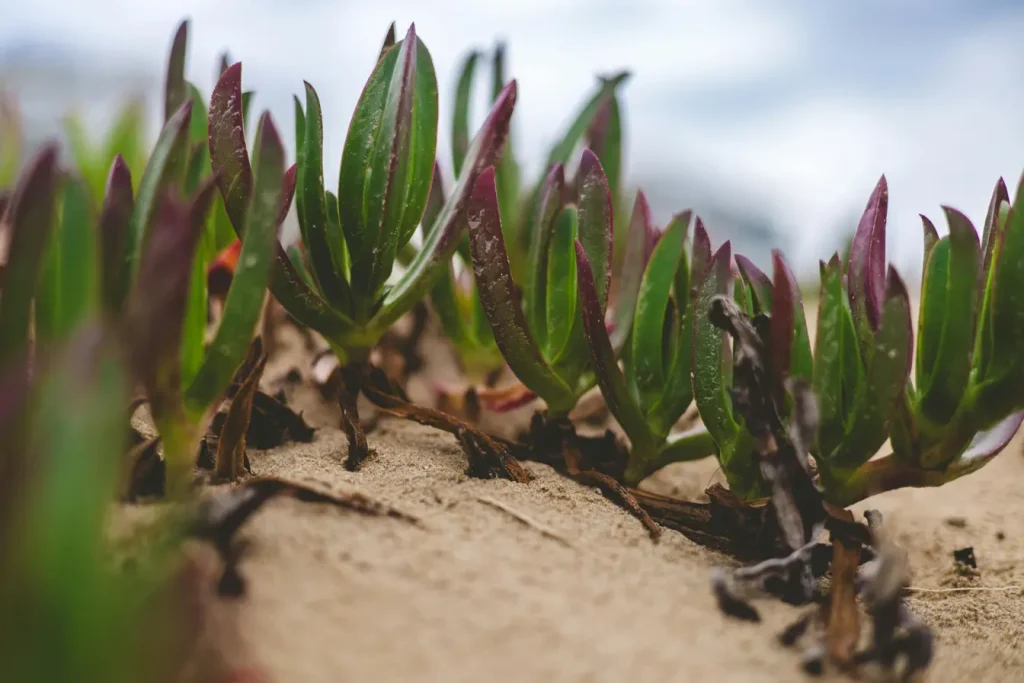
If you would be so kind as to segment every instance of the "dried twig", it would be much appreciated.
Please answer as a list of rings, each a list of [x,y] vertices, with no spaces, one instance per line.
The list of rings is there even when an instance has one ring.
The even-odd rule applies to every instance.
[[[537,521],[523,513],[500,501],[490,497],[484,496],[479,496],[474,499],[479,502],[490,506],[502,511],[516,519],[525,525],[552,539],[557,541],[568,547],[572,548],[576,547],[568,539],[551,528]]]

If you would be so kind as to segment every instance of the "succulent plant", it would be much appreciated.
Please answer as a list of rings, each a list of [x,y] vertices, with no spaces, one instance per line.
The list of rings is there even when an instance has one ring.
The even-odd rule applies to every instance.
[[[785,420],[793,420],[795,408],[786,391],[792,381],[811,385],[819,413],[816,439],[810,450],[816,464],[819,484],[829,502],[845,506],[882,491],[905,486],[938,486],[980,468],[1005,447],[1024,419],[1024,394],[1018,377],[1024,371],[1013,343],[1020,308],[1015,278],[1021,277],[1014,254],[1024,247],[1024,221],[1014,215],[1002,180],[994,192],[981,239],[968,218],[956,209],[943,207],[950,233],[940,239],[932,222],[924,216],[925,264],[919,309],[916,355],[910,297],[897,271],[884,260],[888,189],[884,175],[871,194],[844,265],[837,254],[821,266],[821,288],[815,345],[811,348],[799,289],[782,253],[774,252],[771,280],[743,257],[736,257],[740,274],[733,297],[760,332],[769,358],[769,388],[786,408]],[[750,437],[733,411],[725,331],[707,317],[717,297],[727,296],[734,279],[730,274],[728,250],[724,246],[715,256],[701,292],[695,354],[694,385],[701,416],[719,447],[719,456],[732,488],[748,496],[763,490],[753,457]],[[888,440],[892,453],[873,458]],[[1024,198],[1019,186],[1016,203]]]
[[[691,271],[686,245],[691,211],[676,214],[662,233],[652,227],[643,195],[639,193],[622,274],[614,331],[619,340],[629,339],[628,349],[624,346],[625,372],[619,369],[616,346],[609,335],[586,251],[581,243],[576,241],[578,293],[593,368],[607,405],[630,439],[630,450],[624,473],[625,483],[633,485],[669,463],[703,458],[714,454],[717,445],[703,426],[670,436],[672,428],[692,403],[691,368],[694,316],[694,298],[690,287]],[[698,248],[708,243],[706,232],[698,217],[695,242]]]
[[[278,248],[269,286],[276,299],[300,323],[323,335],[346,369],[357,370],[368,362],[370,351],[392,325],[426,296],[447,267],[462,235],[470,190],[482,170],[498,161],[516,98],[516,82],[506,85],[469,149],[455,188],[426,230],[422,247],[395,282],[390,282],[397,256],[423,219],[435,163],[437,120],[437,84],[429,51],[411,26],[403,41],[385,46],[356,106],[344,148],[337,194],[324,189],[322,144],[323,126],[318,96],[312,85],[306,84],[306,107],[297,118],[298,153],[296,202],[303,249]],[[211,99],[210,154],[229,218],[246,243],[242,227],[253,182],[243,133],[240,64],[235,64],[222,74]],[[354,395],[360,390],[358,372],[343,372],[351,415],[348,424],[354,425]],[[365,448],[350,449],[349,466],[355,468],[365,454]]]
[[[574,187],[566,184],[564,166],[555,163],[546,180],[531,229],[530,271],[520,299],[511,272],[508,252],[502,234],[502,225],[493,168],[485,170],[475,184],[469,207],[469,232],[472,260],[479,296],[498,345],[508,365],[525,387],[545,401],[550,419],[564,419],[583,393],[594,387],[596,380],[587,350],[582,312],[577,302],[577,261],[575,240],[581,241],[593,269],[597,302],[603,320],[611,278],[613,222],[611,197],[605,174],[595,153],[584,149]]]

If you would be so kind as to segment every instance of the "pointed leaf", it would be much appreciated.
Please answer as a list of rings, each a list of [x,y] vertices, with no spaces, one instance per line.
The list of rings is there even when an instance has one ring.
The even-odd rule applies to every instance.
[[[589,149],[585,148],[577,175],[579,206],[579,241],[587,252],[588,258],[593,269],[597,291],[602,310],[606,309],[612,270],[613,213],[612,198],[604,171],[596,155]]]
[[[470,145],[469,116],[473,81],[476,64],[480,56],[478,52],[472,51],[467,57],[463,63],[457,84],[452,125],[452,156],[454,172],[456,177],[460,175],[465,157]]]
[[[631,348],[630,361],[627,366],[630,382],[637,389],[640,404],[646,413],[665,390],[665,368],[667,364],[662,346],[663,330],[666,320],[666,314],[676,273],[683,255],[691,214],[688,210],[673,217],[656,247],[644,272],[636,307],[635,326]]]
[[[176,401],[180,390],[178,369],[182,335],[193,263],[205,216],[216,186],[209,181],[189,204],[164,194],[150,235],[140,256],[137,284],[130,293],[124,320],[124,337],[127,342],[134,372],[147,389],[154,415],[158,419]]]
[[[760,313],[770,313],[773,305],[773,287],[771,279],[749,259],[741,254],[736,254],[735,259],[739,271],[747,287],[750,291],[755,314]]]
[[[526,311],[529,328],[536,337],[539,345],[547,346],[546,303],[550,245],[563,207],[566,190],[563,165],[555,164],[546,178],[540,192],[540,198],[535,218],[532,224],[534,233],[530,240],[529,262],[532,266],[528,272],[528,280],[525,287]]]
[[[883,174],[870,197],[851,244],[847,269],[847,289],[851,307],[863,345],[869,344],[869,331],[877,331],[879,325],[885,284],[885,249],[888,196],[887,182]]]
[[[236,232],[243,238],[247,211],[253,185],[252,173],[244,134],[243,111],[243,95],[241,89],[241,63],[235,63],[224,72],[211,95],[210,114],[210,151],[212,163],[226,211]],[[337,338],[352,329],[352,322],[343,314],[331,308],[311,287],[306,277],[292,264],[283,248],[278,244],[270,282],[270,289],[274,296],[296,320],[329,338]],[[286,182],[291,182],[294,189],[295,170],[294,165],[286,175]],[[290,198],[291,193],[286,184],[285,195]]]
[[[36,300],[35,315],[37,339],[44,344],[57,343],[69,339],[77,326],[95,311],[98,291],[96,243],[88,188],[81,179],[69,175],[63,182],[61,216],[47,250],[43,277]]]
[[[170,120],[174,113],[182,107],[189,95],[188,86],[185,79],[185,66],[189,23],[186,19],[179,24],[173,40],[168,62],[165,83],[165,95],[164,100],[165,122]]]
[[[826,457],[829,467],[848,473],[874,456],[889,436],[889,428],[898,403],[903,397],[909,375],[913,341],[911,314],[909,299],[905,286],[895,270],[890,266],[888,273],[885,302],[882,312],[881,324],[878,330],[865,378],[857,397],[856,409],[846,429],[846,437],[836,450]]]
[[[731,246],[727,240],[711,259],[704,279],[700,286],[696,303],[696,323],[694,327],[694,344],[693,377],[694,397],[703,422],[721,449],[723,458],[729,458],[728,448],[736,438],[740,428],[733,416],[729,386],[725,384],[723,345],[725,333],[710,322],[708,315],[714,296],[729,295]]]
[[[129,236],[131,219],[134,203],[130,170],[122,157],[118,155],[113,162],[107,180],[103,203],[98,220],[100,262],[100,277],[101,299],[106,310],[113,315],[120,311],[127,293],[120,288],[127,278],[124,255]]]
[[[382,308],[375,317],[375,328],[383,331],[418,302],[433,285],[439,275],[448,267],[452,255],[459,243],[466,225],[466,213],[470,195],[480,174],[497,160],[508,133],[510,119],[516,102],[517,87],[514,79],[505,89],[494,105],[470,148],[463,170],[442,211],[429,230],[416,257],[400,280],[386,294]]]
[[[795,277],[779,250],[773,250],[773,296],[771,312],[771,325],[772,353],[776,371],[780,373],[780,379],[791,377],[810,381],[813,374],[813,360],[800,290]]]
[[[924,249],[922,267],[922,278],[923,276],[932,251],[938,242],[939,238],[937,231],[932,221],[922,214],[919,215],[922,221],[923,229],[923,237]]]
[[[518,379],[547,402],[551,410],[568,410],[576,401],[569,388],[548,366],[529,331],[512,282],[507,253],[502,238],[493,166],[481,173],[469,198],[468,219],[474,271],[479,294],[492,327],[499,349]]]
[[[138,260],[148,238],[150,227],[168,189],[182,182],[188,151],[188,137],[192,111],[192,102],[188,101],[170,117],[162,130],[140,180],[132,219],[131,232],[126,253],[127,271],[130,275],[136,273]]]
[[[931,371],[923,384],[925,391],[919,391],[921,409],[925,416],[938,423],[943,423],[950,419],[958,408],[967,385],[970,372],[978,297],[977,291],[981,256],[978,234],[968,218],[954,209],[943,207],[950,228],[948,273],[942,318],[942,329]],[[922,335],[926,330],[921,326]]]
[[[430,54],[416,36],[413,24],[404,40],[381,59],[367,83],[352,119],[343,154],[339,190],[341,220],[352,256],[352,288],[357,295],[355,302],[365,316],[371,313],[375,297],[391,273],[398,247],[408,241],[420,220],[429,190],[436,146],[437,116],[437,85]]]
[[[547,282],[545,287],[546,297],[546,307],[545,340],[542,346],[545,357],[550,361],[557,359],[570,340],[570,336],[577,321],[577,263],[575,245],[578,232],[578,214],[575,206],[566,206],[558,216],[555,229],[548,252],[548,263]]]
[[[224,307],[224,312],[214,340],[208,349],[202,365],[186,394],[187,405],[196,415],[205,412],[224,391],[236,370],[245,358],[262,309],[278,231],[284,180],[284,152],[282,143],[271,118],[265,113],[259,142],[258,164],[254,176],[254,191],[247,215],[247,222],[238,263]]]
[[[546,169],[557,163],[566,164],[603,104],[613,95],[618,87],[630,77],[629,72],[621,72],[610,77],[602,78],[599,90],[590,99],[571,124],[562,139],[551,151],[545,165]],[[600,276],[596,281],[599,287]]]
[[[695,290],[699,288],[706,275],[706,271],[710,264],[712,255],[711,250],[711,243],[703,222],[699,216],[695,220],[695,228],[692,253],[692,265],[691,269],[692,277],[692,286]]]
[[[608,408],[620,423],[632,442],[633,451],[648,451],[654,447],[654,437],[650,431],[643,411],[630,394],[625,378],[618,366],[616,357],[606,330],[604,316],[593,273],[586,251],[581,242],[577,241],[575,247],[578,269],[578,280],[579,302],[582,314],[583,326],[596,378]]]
[[[814,373],[812,386],[819,405],[818,453],[829,454],[838,447],[845,435],[846,415],[852,412],[852,405],[847,406],[844,401],[844,395],[855,395],[860,370],[855,338],[852,332],[852,318],[842,285],[842,267],[837,254],[829,263],[820,265],[821,284],[814,354]],[[853,368],[847,367],[845,360],[851,357],[847,344],[853,345]],[[854,382],[853,394],[844,389],[845,382]]]
[[[306,113],[303,132],[303,148],[297,177],[296,202],[300,229],[303,241],[308,251],[313,278],[326,299],[335,309],[348,310],[351,305],[351,287],[344,277],[345,249],[345,237],[339,224],[328,219],[323,178],[323,128],[320,104],[317,93],[307,81],[306,86]]]
[[[53,143],[43,147],[28,163],[19,178],[5,216],[9,238],[6,264],[0,276],[0,370],[6,370],[11,363],[24,356],[28,341],[32,299],[38,283],[45,251],[53,230],[57,174],[58,149]]]
[[[916,386],[919,393],[927,392],[936,367],[936,360],[941,340],[947,303],[950,259],[950,237],[947,236],[938,241],[932,250],[924,269],[918,319],[918,336],[915,357],[915,372]]]
[[[394,21],[390,25],[385,37],[378,57],[378,62],[396,43],[396,25]]]
[[[612,347],[617,351],[623,348],[632,330],[639,291],[649,257],[648,244],[652,242],[654,229],[651,218],[649,206],[643,192],[638,189],[626,237],[626,247],[618,282],[618,286],[613,313],[613,328],[611,334]]]
[[[587,131],[585,144],[596,154],[607,177],[607,181],[613,202],[618,201],[622,167],[622,129],[620,109],[618,99],[614,92],[599,107]]]
[[[1023,364],[1017,340],[1024,338],[1024,174],[1016,190],[1012,209],[1008,212],[1002,232],[993,257],[995,261],[991,308],[991,327],[993,334],[992,355],[987,374],[993,377],[1002,377],[1011,384],[1005,388],[1016,396],[1020,396]]]
[[[984,286],[984,279],[988,272],[991,265],[996,242],[995,236],[998,231],[998,220],[1000,207],[1004,202],[1009,203],[1010,199],[1007,187],[1003,178],[999,178],[993,191],[983,227],[983,234],[981,246],[983,256],[982,269],[982,280],[980,285]]]

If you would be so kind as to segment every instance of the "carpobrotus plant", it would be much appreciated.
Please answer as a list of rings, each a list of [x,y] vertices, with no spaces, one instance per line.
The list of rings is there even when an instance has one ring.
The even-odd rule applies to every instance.
[[[403,41],[384,47],[354,112],[344,148],[337,193],[325,190],[323,175],[323,122],[316,90],[306,83],[306,107],[300,120],[296,204],[306,262],[278,248],[269,284],[272,294],[298,322],[322,334],[341,361],[343,386],[341,399],[350,445],[347,466],[356,470],[368,453],[354,402],[360,390],[366,390],[369,353],[387,330],[424,298],[447,267],[465,228],[465,213],[470,191],[482,170],[498,161],[516,99],[515,81],[505,86],[468,150],[456,186],[426,231],[423,245],[396,282],[389,282],[400,249],[408,243],[423,217],[435,165],[437,118],[437,85],[430,54],[411,26]],[[224,72],[213,93],[210,110],[210,154],[229,218],[245,242],[246,207],[254,188],[242,121],[241,64],[235,64]]]
[[[741,278],[734,299],[759,332],[769,362],[767,391],[784,398],[795,381],[813,387],[819,426],[810,452],[814,459],[819,483],[828,501],[844,506],[883,491],[906,486],[937,486],[979,469],[1006,446],[1024,419],[1024,366],[1016,341],[1023,333],[1020,282],[1024,280],[1024,208],[1024,181],[1019,185],[1013,206],[1002,180],[995,189],[981,237],[963,213],[943,207],[950,233],[940,239],[931,221],[924,217],[925,257],[915,356],[910,297],[898,273],[884,261],[888,190],[884,176],[871,195],[844,265],[837,255],[821,266],[821,290],[815,345],[811,351],[798,288],[782,255],[776,251],[771,281],[748,261],[739,258]],[[721,462],[732,488],[741,496],[763,490],[752,462],[751,438],[733,412],[723,336],[729,328],[721,314],[729,293],[728,254],[719,251],[702,290],[700,309],[707,321],[698,324],[694,382],[701,415],[718,444]],[[794,420],[801,408],[788,399],[783,420]],[[888,440],[892,453],[873,458]]]

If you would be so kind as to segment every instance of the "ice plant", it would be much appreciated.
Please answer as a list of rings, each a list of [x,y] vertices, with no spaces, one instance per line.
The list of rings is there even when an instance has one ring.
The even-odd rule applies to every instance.
[[[144,110],[140,101],[134,100],[123,106],[105,138],[99,143],[91,139],[91,135],[77,115],[69,115],[65,121],[65,133],[75,169],[84,182],[93,203],[97,205],[103,200],[107,173],[115,158],[119,156],[124,159],[130,168],[142,168],[146,161],[144,118]]]
[[[638,198],[636,213],[642,221],[634,227],[622,274],[627,286],[620,288],[617,336],[629,339],[624,372],[619,368],[617,354],[607,330],[593,274],[583,243],[576,241],[578,298],[594,371],[607,405],[630,439],[630,449],[624,472],[624,482],[632,486],[667,464],[706,457],[715,453],[715,442],[702,426],[673,436],[669,432],[692,403],[691,364],[694,316],[694,303],[690,285],[691,271],[686,243],[691,215],[690,210],[677,214],[661,234],[651,227],[642,194]],[[698,218],[697,245],[706,244],[706,236]],[[646,251],[651,253],[644,268]]]
[[[737,259],[742,276],[735,297],[760,333],[770,366],[768,391],[783,399],[787,420],[795,419],[796,407],[786,397],[792,381],[809,383],[816,398],[819,426],[810,452],[814,459],[819,483],[828,501],[846,506],[879,492],[904,486],[938,486],[980,468],[1005,447],[1024,419],[1024,391],[1021,387],[1022,367],[1014,341],[1021,308],[1016,291],[1021,268],[1016,255],[1024,251],[1024,221],[1011,209],[1005,185],[1000,180],[989,208],[982,239],[964,213],[943,206],[950,233],[940,239],[931,221],[923,217],[926,253],[915,351],[910,299],[899,275],[884,259],[888,190],[884,176],[872,192],[844,265],[837,254],[821,267],[821,289],[815,346],[811,349],[796,281],[780,252],[773,253],[773,278],[769,278],[741,256]],[[742,495],[759,489],[751,456],[750,438],[732,411],[721,328],[709,318],[698,325],[695,385],[702,417],[718,443],[723,466],[733,487]],[[713,315],[716,297],[729,294],[728,257],[716,256],[700,300]],[[874,458],[888,439],[892,453]],[[1019,186],[1015,206],[1021,204],[1024,193]]]
[[[525,387],[545,401],[550,421],[564,421],[581,396],[595,385],[596,379],[592,371],[577,294],[577,257],[574,243],[579,239],[593,269],[598,311],[603,321],[611,279],[613,222],[611,197],[605,174],[595,153],[584,149],[575,186],[566,184],[563,165],[555,164],[546,179],[532,226],[530,270],[520,299],[510,268],[508,251],[502,233],[502,226],[493,168],[485,171],[476,182],[469,206],[469,233],[473,266],[480,298],[498,345],[508,365]]]
[[[399,318],[421,302],[445,270],[463,234],[468,195],[482,169],[498,161],[517,94],[514,80],[503,89],[468,151],[453,192],[426,230],[422,247],[395,282],[390,281],[399,251],[408,242],[423,218],[435,162],[437,122],[437,85],[430,54],[411,26],[404,39],[384,48],[356,106],[344,147],[337,193],[325,189],[323,173],[323,124],[318,96],[311,84],[306,83],[306,105],[297,122],[299,145],[296,202],[303,248],[289,253],[279,246],[270,280],[271,293],[298,322],[322,334],[342,362],[345,385],[343,393],[351,442],[349,466],[356,468],[367,452],[359,437],[355,403],[372,348]],[[211,99],[210,154],[230,221],[241,234],[253,180],[243,132],[240,64],[233,65],[222,74]]]

